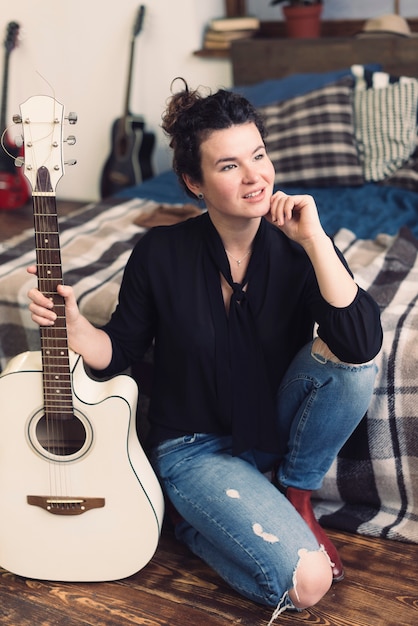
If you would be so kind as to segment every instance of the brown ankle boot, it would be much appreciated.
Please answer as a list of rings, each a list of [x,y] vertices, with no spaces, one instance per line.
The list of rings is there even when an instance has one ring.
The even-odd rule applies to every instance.
[[[316,538],[319,544],[324,546],[324,548],[327,553],[332,564],[333,581],[338,582],[344,579],[344,569],[336,547],[328,537],[318,522],[313,511],[311,500],[311,491],[298,489],[291,487],[287,487],[284,492],[287,498],[308,525]]]

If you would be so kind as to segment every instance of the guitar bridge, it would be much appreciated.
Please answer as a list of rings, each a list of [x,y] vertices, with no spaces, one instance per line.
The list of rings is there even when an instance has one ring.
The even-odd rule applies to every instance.
[[[29,495],[27,497],[27,503],[30,505],[37,506],[54,515],[79,515],[96,508],[101,508],[105,506],[105,498],[64,497],[38,496]]]

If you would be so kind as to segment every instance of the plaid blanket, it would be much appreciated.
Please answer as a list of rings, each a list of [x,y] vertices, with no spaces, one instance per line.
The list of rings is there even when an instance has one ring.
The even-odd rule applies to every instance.
[[[418,542],[418,380],[417,376],[418,354],[418,242],[407,228],[403,228],[396,237],[381,235],[374,240],[357,240],[352,232],[342,229],[334,239],[347,259],[359,285],[369,291],[380,305],[384,332],[383,347],[376,360],[379,370],[370,407],[365,418],[343,448],[327,475],[322,488],[317,494],[316,514],[324,525],[345,530],[403,541]]]
[[[73,285],[82,312],[96,325],[102,325],[108,320],[115,306],[123,271],[131,251],[146,229],[133,223],[139,216],[156,208],[159,204],[152,201],[138,200],[94,204],[78,210],[60,221],[61,254],[65,283]],[[26,266],[35,263],[35,246],[33,230],[29,229],[20,235],[0,244],[0,364],[3,369],[10,357],[27,350],[40,350],[39,330],[32,321],[28,309],[27,291],[36,284],[36,278],[26,273]]]
[[[384,332],[384,345],[377,359],[379,370],[372,401],[366,417],[341,451],[326,477],[322,489],[317,493],[316,512],[323,524],[359,533],[418,543],[418,385],[417,374],[418,352],[418,242],[408,229],[402,229],[396,237],[381,235],[374,240],[358,240],[352,232],[343,229],[337,233],[336,242],[345,255],[359,284],[371,292],[381,307]],[[60,222],[62,259],[65,281],[73,285],[82,311],[93,323],[100,325],[107,321],[115,305],[123,270],[132,248],[146,230],[135,223],[145,213],[153,211],[160,205],[154,201],[139,199],[127,201],[122,199],[118,202],[93,204],[75,212]],[[26,267],[35,261],[33,230],[29,230],[20,235],[0,244],[0,358],[3,369],[12,356],[25,351],[39,349],[39,331],[29,316],[27,292],[37,279],[27,274]]]

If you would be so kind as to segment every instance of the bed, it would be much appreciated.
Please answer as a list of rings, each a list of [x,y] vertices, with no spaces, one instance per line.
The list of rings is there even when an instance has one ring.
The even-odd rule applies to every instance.
[[[417,543],[418,539],[418,192],[417,110],[418,84],[414,79],[399,80],[404,66],[400,62],[397,73],[385,73],[384,68],[355,59],[356,63],[315,73],[297,73],[283,78],[274,76],[257,84],[241,84],[234,88],[248,96],[262,111],[266,118],[268,148],[277,169],[277,186],[290,193],[310,193],[315,197],[324,227],[344,253],[360,286],[370,291],[380,305],[385,336],[383,347],[377,358],[379,370],[372,401],[366,416],[339,454],[315,499],[316,512],[324,525],[365,535]],[[185,219],[204,208],[186,197],[172,172],[165,172],[106,201],[90,204],[62,219],[60,225],[63,268],[66,282],[74,286],[81,309],[93,323],[100,325],[108,319],[115,305],[122,272],[132,248],[149,227]],[[3,369],[11,357],[23,351],[39,349],[39,334],[28,313],[26,293],[35,280],[24,271],[34,260],[33,233],[29,230],[0,244],[0,360]],[[385,138],[384,145],[374,145],[375,137]],[[384,152],[384,159],[376,165],[372,160]]]

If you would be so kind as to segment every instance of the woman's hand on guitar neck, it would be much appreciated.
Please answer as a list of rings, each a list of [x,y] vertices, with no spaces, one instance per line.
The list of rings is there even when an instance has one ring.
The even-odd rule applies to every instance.
[[[110,362],[112,354],[112,348],[109,336],[103,331],[94,327],[80,312],[77,303],[73,288],[67,285],[57,285],[57,293],[65,299],[65,313],[69,347],[82,356],[85,362],[91,367],[98,370],[106,368]],[[33,321],[40,326],[46,327],[53,326],[57,318],[52,300],[44,295],[37,288],[33,288],[28,291],[28,296],[31,301],[29,307]],[[36,266],[29,266],[26,270],[31,274],[36,275]]]
[[[29,308],[31,315],[33,321],[41,326],[53,326],[57,316],[54,310],[54,304],[50,298],[44,296],[37,288],[33,288],[28,292],[28,296],[31,301]],[[57,293],[64,298],[65,302],[66,316],[67,326],[77,323],[78,318],[80,314],[74,293],[72,287],[65,285],[57,285]],[[36,266],[29,266],[27,269],[28,273],[36,275]]]

